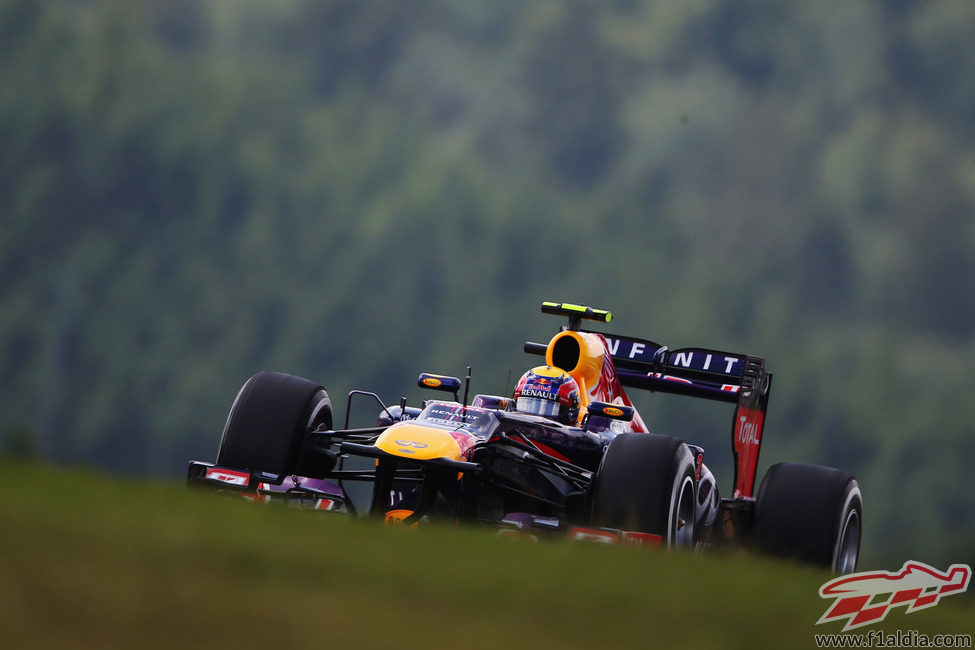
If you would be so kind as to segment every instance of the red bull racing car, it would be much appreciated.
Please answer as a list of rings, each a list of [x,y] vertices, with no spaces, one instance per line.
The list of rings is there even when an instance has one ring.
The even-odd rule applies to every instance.
[[[862,499],[856,478],[845,471],[816,465],[781,463],[770,466],[756,493],[756,473],[772,379],[760,357],[699,348],[670,349],[647,340],[583,329],[583,321],[609,323],[610,312],[577,305],[545,302],[541,311],[567,317],[569,322],[547,343],[525,343],[525,351],[545,359],[521,377],[511,397],[479,394],[470,399],[470,379],[420,373],[418,386],[451,395],[412,407],[405,402],[388,407],[375,393],[355,390],[348,395],[344,428],[334,429],[332,404],[324,387],[307,379],[276,372],[260,372],[245,382],[230,410],[215,463],[190,461],[187,482],[263,501],[284,501],[301,506],[413,524],[436,518],[490,525],[512,535],[562,535],[580,539],[694,549],[734,543],[824,566],[839,574],[855,571],[861,540]],[[734,407],[731,434],[735,466],[732,495],[721,498],[715,478],[704,462],[704,450],[690,441],[650,432],[623,388],[633,388],[725,402]],[[352,399],[373,401],[380,411],[375,427],[349,429]],[[353,485],[366,485],[367,498],[353,498]]]

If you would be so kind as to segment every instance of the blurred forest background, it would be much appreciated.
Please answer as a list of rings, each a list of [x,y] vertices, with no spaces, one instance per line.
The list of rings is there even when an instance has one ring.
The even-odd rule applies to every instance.
[[[0,0],[0,439],[4,452],[143,475],[181,477],[188,459],[213,460],[225,416],[240,385],[258,369],[276,369],[320,380],[339,404],[351,388],[373,388],[389,401],[421,398],[414,381],[420,370],[460,375],[472,364],[475,392],[507,393],[518,374],[538,361],[521,352],[524,340],[546,341],[562,322],[538,311],[542,299],[584,303],[614,311],[612,330],[677,347],[695,345],[763,355],[775,377],[760,471],[781,460],[841,465],[860,477],[866,508],[864,566],[898,567],[905,560],[975,563],[975,505],[971,487],[975,445],[975,286],[975,3],[960,1],[871,0],[788,3],[753,0],[528,1],[519,3],[280,0]],[[731,410],[678,398],[635,395],[651,427],[704,444],[726,492],[730,489]]]

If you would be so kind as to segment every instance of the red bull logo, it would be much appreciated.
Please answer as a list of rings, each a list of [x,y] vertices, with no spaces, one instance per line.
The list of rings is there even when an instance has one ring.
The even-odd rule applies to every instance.
[[[964,593],[967,589],[972,573],[970,565],[952,564],[945,573],[921,562],[909,561],[897,572],[880,571],[857,573],[839,577],[824,584],[818,592],[823,599],[836,598],[835,602],[819,620],[817,624],[846,619],[844,631],[883,621],[893,607],[905,606],[908,613],[936,606],[943,596]]]
[[[520,397],[530,397],[543,399],[552,401],[556,401],[558,399],[558,395],[550,391],[542,389],[537,389],[533,387],[527,387],[521,390]]]

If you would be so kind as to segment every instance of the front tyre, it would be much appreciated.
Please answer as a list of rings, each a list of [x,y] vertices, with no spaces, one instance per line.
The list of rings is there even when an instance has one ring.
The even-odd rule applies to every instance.
[[[754,529],[756,543],[762,552],[830,568],[834,573],[841,574],[854,572],[858,560],[862,530],[862,498],[857,480],[853,475],[838,469],[823,466],[792,463],[781,463],[771,466],[763,480],[756,498]]]
[[[663,435],[640,433],[622,433],[612,440],[603,457],[590,489],[591,519],[593,525],[660,535],[667,547],[690,548],[694,542],[696,488],[694,459],[689,449],[681,440]]]
[[[326,391],[315,382],[288,374],[263,371],[252,376],[240,390],[228,416],[221,440],[216,463],[220,465],[279,475],[295,474],[299,455],[307,432],[321,425],[331,429],[332,423],[331,405]]]

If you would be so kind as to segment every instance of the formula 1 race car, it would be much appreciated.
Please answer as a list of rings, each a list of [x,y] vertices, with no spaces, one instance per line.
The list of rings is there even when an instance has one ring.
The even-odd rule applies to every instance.
[[[280,501],[321,510],[359,515],[350,486],[367,485],[368,516],[411,525],[436,518],[490,525],[511,535],[563,535],[578,539],[696,549],[736,542],[776,555],[791,557],[845,573],[855,571],[861,539],[862,499],[856,478],[845,471],[816,465],[782,463],[771,465],[755,495],[756,472],[772,378],[760,357],[696,348],[672,350],[651,341],[581,329],[583,320],[609,323],[610,312],[577,305],[545,302],[541,311],[568,317],[568,323],[546,344],[526,342],[525,351],[545,358],[521,378],[512,397],[477,394],[469,401],[470,380],[422,372],[418,386],[451,394],[452,399],[427,400],[419,407],[385,405],[377,394],[355,390],[348,395],[344,428],[334,430],[332,405],[324,387],[306,379],[276,372],[260,372],[245,382],[230,410],[215,463],[190,461],[188,484],[235,492],[257,501]],[[704,449],[678,438],[651,433],[624,391],[624,386],[725,402],[735,406],[731,435],[736,468],[731,498],[721,498],[715,478],[704,462]],[[348,429],[353,398],[375,401],[380,411],[375,427]]]

